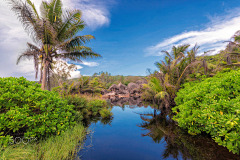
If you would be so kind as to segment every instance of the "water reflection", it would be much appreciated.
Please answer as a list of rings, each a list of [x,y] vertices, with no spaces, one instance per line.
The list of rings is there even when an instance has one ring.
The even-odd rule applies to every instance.
[[[82,120],[84,126],[88,127],[92,124],[96,124],[100,122],[102,125],[110,125],[110,127],[114,117],[113,116],[106,118],[102,118],[99,114],[99,116],[84,118],[83,121]]]
[[[201,160],[205,159],[210,160],[227,160],[225,159],[231,160],[235,160],[240,159],[240,156],[235,154],[230,153],[225,147],[220,146],[211,139],[208,135],[204,135],[192,136],[185,131],[179,128],[176,124],[168,115],[161,113],[157,115],[151,114],[139,114],[143,122],[137,126],[143,129],[149,131],[145,134],[142,134],[142,137],[148,136],[152,138],[155,143],[160,143],[163,139],[166,143],[165,148],[162,154],[163,159],[167,158],[172,157],[176,159],[181,159],[181,158],[185,160],[189,159],[196,160]]]
[[[109,99],[106,100],[110,103],[111,106],[118,106],[123,108],[124,109],[126,107],[133,108],[131,109],[138,107],[142,107],[146,108],[150,106],[152,108],[157,108],[159,107],[155,104],[151,104],[150,102],[140,101],[142,100],[138,97],[113,97]]]
[[[78,155],[83,160],[89,159],[93,160],[108,159],[163,159],[204,160],[213,160],[217,159],[224,160],[235,160],[240,159],[240,155],[235,155],[231,153],[224,147],[217,145],[208,135],[194,136],[187,134],[187,132],[179,128],[171,118],[171,115],[168,110],[160,111],[155,108],[159,107],[150,103],[151,107],[146,102],[141,102],[139,98],[129,97],[118,97],[109,99],[109,103],[112,105],[113,117],[106,119],[99,117],[93,119],[89,119],[86,123],[88,127],[94,131],[93,138],[87,138],[85,145],[93,147],[81,151]]]

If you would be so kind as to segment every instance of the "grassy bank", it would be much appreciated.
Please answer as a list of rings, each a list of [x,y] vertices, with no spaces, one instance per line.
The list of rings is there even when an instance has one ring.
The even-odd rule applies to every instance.
[[[3,160],[15,160],[19,159],[24,160],[32,159],[36,160],[65,159],[69,159],[74,158],[76,153],[81,149],[83,140],[84,140],[86,134],[86,130],[83,125],[79,124],[78,124],[71,129],[67,130],[62,134],[58,136],[52,136],[45,140],[36,141],[30,142],[27,144],[22,144],[24,143],[11,145],[6,148],[5,149],[2,145],[0,148],[0,159]]]

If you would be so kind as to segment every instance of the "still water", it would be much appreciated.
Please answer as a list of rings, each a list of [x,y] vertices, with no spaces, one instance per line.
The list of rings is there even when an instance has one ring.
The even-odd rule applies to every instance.
[[[240,155],[235,155],[229,152],[226,148],[219,146],[209,137],[207,135],[203,136],[192,136],[187,134],[187,133],[176,126],[174,121],[171,120],[169,116],[164,115],[149,106],[147,107],[139,107],[136,105],[124,105],[123,107],[113,106],[112,112],[114,114],[112,119],[107,121],[100,121],[93,123],[92,122],[89,128],[94,132],[86,139],[84,149],[79,152],[78,155],[82,160],[129,160],[149,160],[164,159],[168,160],[177,159],[179,160],[184,159],[202,160],[209,159],[235,160],[240,159]]]

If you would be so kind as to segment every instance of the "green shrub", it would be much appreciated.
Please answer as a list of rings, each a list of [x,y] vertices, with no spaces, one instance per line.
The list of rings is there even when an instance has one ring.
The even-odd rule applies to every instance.
[[[79,121],[83,120],[85,117],[85,119],[96,116],[99,116],[101,110],[106,108],[107,107],[107,103],[106,100],[96,99],[90,99],[88,100],[84,97],[82,97],[78,95],[69,95],[64,97],[68,102],[69,106],[70,104],[74,105],[74,110],[76,110],[77,111],[76,116],[76,120]],[[108,111],[111,113],[111,110]]]
[[[44,92],[40,87],[41,85],[34,82],[28,81],[22,77],[19,78],[9,77],[7,78],[0,78],[0,139],[0,144],[7,146],[11,136],[23,136],[17,133],[24,133],[24,138],[25,137],[47,137],[51,135],[57,135],[76,123],[74,119],[75,115],[74,106],[72,105],[68,105],[67,101],[60,98],[57,93],[44,90]]]
[[[88,102],[86,98],[81,97],[77,95],[71,95],[64,97],[67,101],[69,105],[74,105],[74,110],[79,111],[83,109],[85,107],[86,107]]]
[[[234,153],[239,153],[240,147],[240,81],[240,71],[229,71],[231,72],[219,73],[214,77],[205,79],[201,82],[197,83],[187,83],[184,85],[184,89],[182,89],[177,93],[177,97],[175,99],[177,106],[172,109],[176,115],[173,119],[177,121],[179,126],[183,128],[188,129],[188,132],[193,135],[199,134],[203,132],[209,133],[212,137],[218,144],[228,148],[228,149]]]
[[[87,104],[87,109],[92,112],[92,115],[95,116],[98,114],[101,109],[107,106],[107,102],[104,100],[91,100],[93,101],[89,101]]]
[[[234,59],[232,61],[231,59],[232,63],[238,63],[238,61]]]
[[[100,112],[99,112],[102,118],[108,118],[112,116],[111,110],[109,109],[103,108],[105,109],[100,110]]]
[[[229,72],[233,69],[229,68],[224,68],[219,72],[224,73]]]

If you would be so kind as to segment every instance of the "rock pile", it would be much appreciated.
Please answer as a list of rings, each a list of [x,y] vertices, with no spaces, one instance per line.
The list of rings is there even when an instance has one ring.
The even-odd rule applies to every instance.
[[[104,97],[110,97],[108,98],[115,96],[122,97],[126,97],[133,96],[140,97],[141,93],[141,88],[144,86],[141,84],[147,84],[147,82],[144,78],[144,80],[139,80],[135,83],[129,83],[128,86],[125,85],[120,82],[118,85],[114,84],[111,86],[110,87],[108,90],[104,90],[101,92]]]

